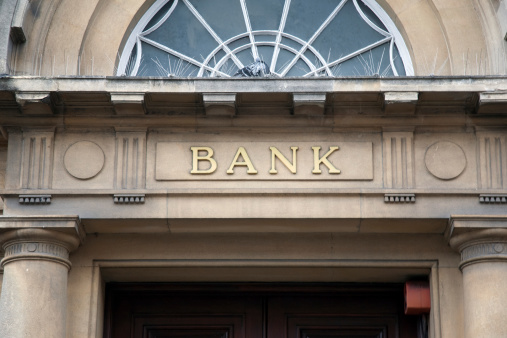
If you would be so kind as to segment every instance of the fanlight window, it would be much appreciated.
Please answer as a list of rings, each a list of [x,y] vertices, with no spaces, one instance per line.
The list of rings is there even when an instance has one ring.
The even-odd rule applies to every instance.
[[[251,76],[264,75],[274,77],[354,76],[385,76],[414,75],[408,50],[394,24],[378,4],[370,0],[158,0],[139,21],[126,43],[118,68],[118,75],[137,76],[216,77]]]

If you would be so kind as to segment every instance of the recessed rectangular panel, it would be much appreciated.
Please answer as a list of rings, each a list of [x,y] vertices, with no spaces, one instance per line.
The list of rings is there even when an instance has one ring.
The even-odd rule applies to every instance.
[[[300,180],[373,180],[373,142],[295,142],[158,142],[156,146],[156,180],[166,181],[172,180]]]
[[[144,338],[228,338],[233,336],[232,328],[172,328],[150,327],[145,328]]]

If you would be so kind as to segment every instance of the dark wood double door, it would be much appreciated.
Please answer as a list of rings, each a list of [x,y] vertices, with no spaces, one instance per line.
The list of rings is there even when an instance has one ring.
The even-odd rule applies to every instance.
[[[353,285],[293,285],[231,284],[192,285],[166,284],[108,284],[106,292],[105,338],[370,338],[409,338],[416,337],[416,319],[403,315],[403,294],[401,285],[375,286]]]

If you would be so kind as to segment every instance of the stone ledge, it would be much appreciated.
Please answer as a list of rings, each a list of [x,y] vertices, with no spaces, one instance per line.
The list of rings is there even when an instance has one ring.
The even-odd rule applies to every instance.
[[[44,215],[34,215],[32,216],[0,216],[0,233],[4,233],[11,230],[32,229],[43,229],[52,230],[76,236],[76,234],[82,243],[86,235],[86,234],[78,216]]]

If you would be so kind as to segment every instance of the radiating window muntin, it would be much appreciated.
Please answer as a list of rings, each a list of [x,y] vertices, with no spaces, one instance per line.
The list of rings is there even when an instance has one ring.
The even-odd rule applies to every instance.
[[[407,48],[393,22],[376,2],[372,0],[157,0],[137,24],[127,42],[118,67],[118,75],[137,76],[218,77],[231,77],[240,69],[252,63],[258,57],[268,64],[273,77],[352,76],[386,76],[413,75],[413,69]]]

